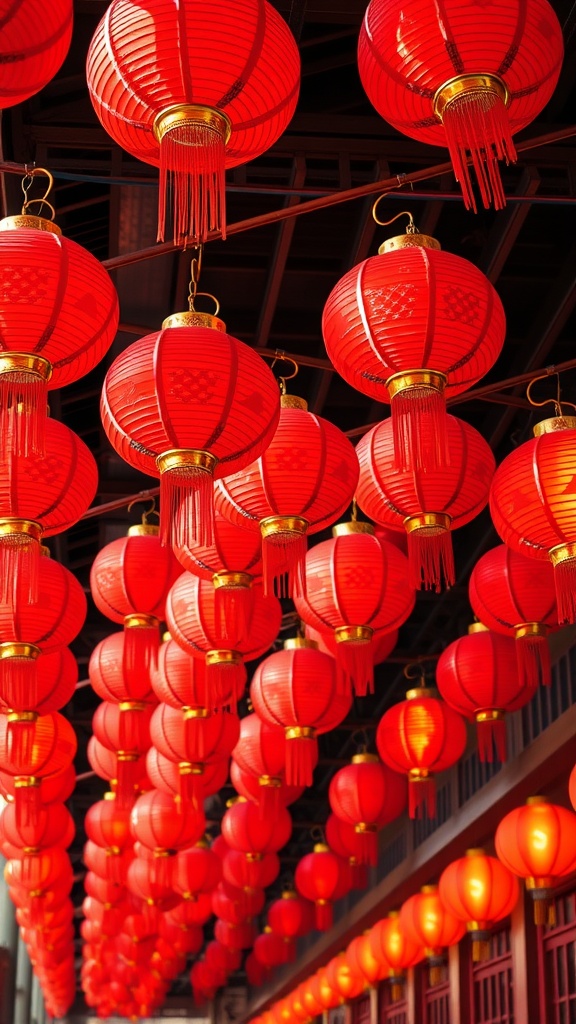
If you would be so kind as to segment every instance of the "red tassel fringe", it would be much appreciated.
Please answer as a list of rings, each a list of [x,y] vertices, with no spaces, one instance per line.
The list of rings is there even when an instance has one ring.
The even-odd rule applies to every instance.
[[[377,865],[378,857],[378,835],[376,831],[356,831],[357,849],[356,855],[359,864],[374,867]]]
[[[123,662],[128,677],[144,668],[147,675],[156,664],[160,640],[159,629],[157,625],[143,625],[124,627],[124,643]]]
[[[453,586],[455,582],[455,573],[451,535],[450,531],[438,526],[423,526],[407,533],[410,585],[416,590],[432,590],[438,593]]]
[[[38,600],[38,570],[40,554],[40,546],[36,539],[25,534],[15,533],[6,535],[0,536],[0,604],[16,609],[18,601],[28,604],[35,604]]]
[[[201,467],[186,466],[179,470],[175,469],[162,473],[160,480],[160,500],[161,504],[160,523],[161,543],[179,547],[191,546],[195,542],[203,546],[210,546],[213,542],[213,522],[214,518],[213,503],[214,483],[212,473]]]
[[[429,820],[434,819],[436,815],[436,791],[434,779],[430,777],[422,779],[417,779],[409,778],[408,788],[409,804],[409,817],[413,819],[422,817],[425,809],[426,815]]]
[[[297,786],[311,786],[313,781],[313,771],[317,761],[317,742],[315,738],[296,737],[296,738],[286,739],[286,752],[285,775],[287,784]]]
[[[41,804],[40,786],[26,786],[16,788],[15,795],[16,822],[18,829],[29,828],[32,824],[38,820]]]
[[[205,241],[211,231],[222,233],[222,238],[226,238],[225,199],[225,144],[221,134],[209,125],[201,123],[177,125],[166,133],[160,143],[160,173],[159,184],[158,241],[164,241],[166,213],[166,193],[169,187],[172,196],[174,244],[179,245],[187,241],[195,243]]]
[[[220,586],[215,588],[215,611],[216,625],[219,635],[234,648],[243,642],[248,635],[252,618],[254,602],[253,592],[248,586]]]
[[[25,457],[34,454],[45,456],[45,426],[47,415],[47,395],[48,391],[46,381],[35,375],[19,369],[9,372],[0,374],[0,433],[4,450],[11,455]]]
[[[7,730],[9,768],[18,774],[25,774],[29,768],[33,750],[36,721],[8,721]]]
[[[263,561],[263,579],[264,591],[266,595],[274,594],[279,598],[292,598],[294,594],[305,594],[305,562],[307,547],[307,538],[306,534],[285,531],[263,537],[262,547]]]
[[[37,659],[23,656],[15,656],[8,658],[0,659],[0,696],[5,705],[14,710],[30,710],[35,708],[38,703],[37,668]]]
[[[209,706],[213,708],[220,708],[229,704],[234,704],[243,691],[246,681],[246,671],[244,662],[225,662],[206,665],[206,677],[210,695]],[[198,759],[190,757],[189,760],[193,761]]]
[[[499,719],[484,721],[477,721],[477,730],[478,752],[479,760],[484,763],[492,763],[494,759],[494,751],[498,762],[503,763],[507,760],[507,746],[506,723],[504,718]]]
[[[180,773],[179,790],[180,801],[178,801],[178,808],[181,813],[186,808],[191,807],[195,810],[203,806],[204,795],[203,774],[199,773],[181,774]]]
[[[319,931],[327,931],[332,927],[333,921],[333,906],[330,901],[322,902],[317,901],[315,904],[315,919],[316,929]]]
[[[280,809],[280,787],[276,786],[260,786],[258,796],[258,804],[260,812],[260,816],[261,820],[276,818]]]
[[[517,638],[516,644],[517,660],[520,680],[526,687],[534,687],[541,683],[547,686],[551,684],[551,658],[547,636],[528,635]]]
[[[576,621],[576,558],[569,558],[554,565],[554,574],[558,611],[558,621],[560,625],[571,624]]]
[[[174,856],[160,856],[154,858],[151,864],[150,876],[152,883],[165,889],[172,889],[174,861]]]
[[[391,400],[391,411],[394,447],[394,467],[401,472],[417,470],[441,468],[449,463],[446,435],[446,404],[444,392],[432,387],[422,386],[413,386],[398,391]]]
[[[337,643],[337,656],[346,675],[351,680],[357,696],[363,697],[374,692],[374,669],[372,640],[344,640]]]
[[[516,161],[516,152],[512,139],[508,115],[504,102],[493,91],[480,89],[476,92],[465,93],[448,104],[442,119],[455,176],[461,187],[466,209],[477,210],[467,159],[470,154],[483,205],[486,209],[493,203],[495,209],[502,209],[505,205],[505,197],[497,161],[504,160],[508,163]]]
[[[137,748],[139,733],[139,716],[143,713],[138,709],[128,709],[121,710],[119,718],[119,732],[120,748],[123,750],[133,750]]]
[[[116,793],[116,798],[118,802],[118,806],[123,809],[132,807],[135,801],[137,794],[137,786],[141,773],[140,767],[137,761],[130,761],[118,760],[117,767],[118,783]]]
[[[200,717],[196,718],[186,718],[185,724],[186,760],[192,763],[198,763],[204,761],[205,749],[205,726],[206,718]]]

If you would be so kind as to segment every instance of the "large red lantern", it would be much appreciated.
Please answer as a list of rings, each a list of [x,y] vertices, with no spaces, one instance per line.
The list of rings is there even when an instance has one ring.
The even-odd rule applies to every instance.
[[[313,769],[317,761],[317,735],[335,728],[346,716],[351,706],[351,697],[338,692],[334,660],[328,655],[321,653],[313,641],[295,638],[285,642],[284,649],[271,655],[257,667],[252,680],[250,694],[253,707],[259,717],[270,724],[284,726],[286,742],[286,780],[289,785],[311,785]]]
[[[274,375],[256,351],[225,332],[225,324],[215,316],[193,312],[176,314],[166,319],[161,330],[138,340],[117,357],[105,377],[101,403],[102,421],[110,443],[126,462],[149,475],[161,478],[161,531],[163,540],[169,539],[180,548],[190,543],[192,537],[204,545],[212,543],[213,480],[245,468],[267,448],[275,432],[279,413],[279,390]]]
[[[489,762],[493,761],[493,745],[499,762],[506,761],[506,728],[505,713],[515,711],[526,705],[536,693],[538,679],[533,677],[523,682],[519,679],[515,643],[511,638],[490,631],[479,622],[469,626],[469,634],[454,641],[443,651],[437,664],[436,679],[440,694],[450,707],[465,717],[476,722],[479,760]]]
[[[377,830],[397,818],[405,809],[407,801],[407,789],[405,779],[396,772],[392,771],[380,762],[377,756],[366,753],[354,755],[351,764],[339,769],[331,779],[329,790],[329,802],[334,814],[354,827],[359,836],[358,853],[360,863],[368,863],[376,867],[378,857],[377,840]]]
[[[316,843],[312,853],[307,854],[299,860],[295,873],[295,886],[300,895],[314,904],[316,928],[320,931],[326,931],[332,926],[334,901],[342,897],[348,891],[349,883],[345,862],[333,853],[325,843]]]
[[[472,958],[475,962],[488,959],[490,954],[490,930],[492,925],[510,914],[518,900],[519,890],[517,879],[497,858],[486,855],[482,848],[466,850],[466,855],[448,865],[439,879],[439,893],[441,901],[450,913],[465,922],[472,939]]]
[[[38,718],[29,723],[29,744],[26,751],[13,746],[10,731],[11,724],[15,724],[17,728],[22,728],[22,724],[12,723],[8,720],[13,716],[0,715],[0,762],[4,771],[14,778],[14,797],[18,822],[27,823],[37,817],[42,799],[40,783],[44,777],[61,774],[73,761],[77,748],[76,735],[72,726],[61,714],[55,712]],[[19,755],[28,755],[25,759]]]
[[[193,656],[205,660],[207,671],[207,683],[214,692],[212,698],[213,703],[222,703],[224,694],[237,693],[241,682],[245,677],[244,662],[261,656],[269,650],[280,629],[282,612],[280,602],[273,596],[264,594],[260,585],[252,589],[253,601],[248,633],[242,638],[238,635],[225,640],[219,628],[216,612],[215,592],[212,584],[189,573],[182,573],[170,591],[166,605],[167,623],[172,637],[184,651]]]
[[[27,822],[20,821],[14,804],[9,804],[4,807],[0,815],[0,837],[14,846],[41,848],[58,845],[64,848],[68,847],[74,839],[75,831],[74,821],[70,813],[63,803],[57,802],[48,807],[40,807],[37,817]]]
[[[519,0],[505,0],[496,7],[463,7],[455,0],[447,0],[440,9],[421,0],[407,8],[400,0],[370,0],[360,32],[358,58],[361,81],[371,102],[380,114],[403,134],[434,145],[448,146],[456,178],[461,186],[466,207],[477,210],[467,161],[472,161],[483,205],[489,207],[491,199],[498,210],[506,204],[497,161],[513,162],[517,158],[511,136],[530,123],[550,100],[560,73],[563,54],[562,31],[552,7],[544,0],[526,6]]]
[[[346,950],[346,954],[348,962],[355,972],[361,974],[372,991],[378,983],[386,977],[388,970],[387,962],[380,957],[377,957],[373,954],[369,931],[351,941]]]
[[[490,509],[495,528],[504,543],[519,553],[534,559],[552,562],[558,609],[558,622],[562,624],[574,622],[576,618],[576,505],[573,498],[572,484],[576,471],[576,417],[563,417],[558,409],[558,415],[540,422],[534,428],[534,438],[521,445],[508,455],[497,469],[491,488]]]
[[[159,642],[159,622],[164,619],[166,598],[170,588],[180,573],[180,567],[169,548],[163,547],[158,536],[158,528],[144,521],[129,528],[127,536],[113,541],[99,551],[92,566],[90,577],[91,594],[98,610],[109,619],[124,626],[126,645],[123,654],[123,668],[129,674],[145,671],[155,658]]]
[[[530,797],[524,806],[516,808],[504,817],[498,826],[495,836],[496,855],[513,874],[525,879],[526,887],[534,901],[534,915],[536,924],[554,925],[556,921],[553,890],[560,878],[573,872],[576,868],[576,814],[566,808],[550,803],[544,797]]]
[[[515,638],[520,678],[529,685],[533,682],[550,683],[551,666],[547,635],[556,625],[558,619],[553,570],[551,566],[523,556],[505,545],[499,545],[485,553],[474,566],[469,583],[469,597],[473,612],[488,629]]]
[[[480,433],[464,421],[452,416],[446,416],[446,441],[449,458],[448,465],[437,468],[430,466],[408,472],[395,467],[393,428],[391,419],[384,420],[362,438],[357,447],[360,470],[357,500],[364,513],[379,523],[407,534],[411,584],[417,589],[440,590],[455,584],[455,575],[451,535],[452,531],[470,522],[487,504],[495,463],[491,449]]]
[[[505,321],[503,307],[492,284],[471,262],[441,250],[438,241],[415,232],[387,240],[376,255],[353,268],[339,281],[328,298],[323,315],[323,333],[328,354],[337,371],[352,386],[380,402],[390,402],[392,415],[391,434],[396,470],[421,469],[432,470],[449,465],[445,413],[445,397],[465,391],[481,378],[495,362],[504,343]]]
[[[78,668],[76,660],[70,650],[66,647],[50,654],[41,654],[35,662],[36,674],[34,710],[41,716],[59,710],[72,699],[78,679]],[[29,691],[22,692],[20,687],[15,691],[9,681],[0,693],[0,709],[5,714],[9,708],[13,711],[26,711],[31,709],[34,693]]]
[[[407,691],[406,700],[394,705],[385,712],[378,726],[376,740],[378,751],[384,763],[394,770],[407,773],[409,782],[409,815],[414,819],[425,806],[428,818],[433,818],[436,812],[435,789],[433,774],[441,772],[452,766],[464,754],[467,738],[465,720],[443,701],[439,699],[435,690],[421,687]]]
[[[204,833],[205,823],[203,808],[190,805],[182,807],[177,805],[174,797],[158,790],[152,790],[138,797],[131,811],[131,827],[134,837],[148,849],[154,852],[154,856],[157,861],[155,876],[158,880],[168,879],[172,882],[173,861],[177,851],[193,846]]]
[[[375,958],[386,965],[388,969],[388,977],[391,983],[393,1000],[398,1000],[402,994],[406,970],[421,961],[424,956],[424,949],[421,944],[410,936],[402,925],[398,912],[390,912],[387,916],[376,923],[370,931],[370,941],[372,952]]]
[[[201,802],[204,790],[203,783],[204,766],[226,760],[237,742],[239,731],[239,719],[236,715],[226,711],[210,714],[204,709],[189,708],[179,711],[161,703],[153,714],[151,722],[151,737],[154,745],[160,753],[178,766],[180,775],[180,795],[184,801]]]
[[[417,893],[404,902],[400,910],[400,923],[405,933],[418,945],[424,947],[426,957],[430,971],[430,985],[438,984],[442,978],[442,967],[445,955],[445,949],[459,942],[466,932],[466,926],[464,922],[449,912],[440,899],[437,885],[426,885]]]
[[[307,411],[307,404],[303,399],[290,395],[282,395],[280,417],[277,429],[267,449],[259,459],[242,472],[219,482],[215,498],[219,511],[237,525],[262,534],[264,587],[270,592],[276,578],[278,594],[289,596],[303,587],[304,558],[308,536],[323,529],[335,521],[351,503],[358,477],[358,466],[353,447],[347,437],[332,423]]]
[[[225,233],[225,168],[237,166],[265,152],[284,131],[293,114],[298,96],[300,65],[297,47],[287,24],[270,3],[253,0],[204,0],[200,3],[186,2],[178,11],[165,0],[155,0],[144,9],[128,0],[114,0],[96,31],[88,53],[87,72],[89,92],[98,117],[111,137],[130,153],[160,169],[159,239],[164,237],[165,193],[168,186],[174,193],[174,242],[204,241],[212,231]]]
[[[283,807],[279,808],[275,816],[263,819],[256,804],[239,797],[234,804],[228,808],[222,819],[221,826],[222,834],[229,847],[247,854],[264,854],[278,851],[287,843],[292,832],[292,822],[289,812]]]
[[[390,632],[406,620],[414,607],[415,596],[407,578],[408,565],[405,556],[394,546],[381,537],[377,537],[371,524],[353,521],[334,526],[332,539],[320,543],[310,550],[306,557],[306,592],[295,596],[297,611],[304,621],[320,631],[332,635],[337,643],[337,658],[346,676],[352,680],[357,694],[361,696],[373,691],[373,671],[374,661],[372,647],[374,634]]]
[[[72,34],[73,10],[71,0],[60,0],[47,11],[41,0],[28,0],[9,8],[3,13],[2,30],[2,45],[3,49],[2,72],[0,76],[0,108],[4,109],[21,103],[42,90],[57,73],[65,58],[69,48]]]
[[[97,708],[93,716],[92,723],[94,735],[99,742],[116,756],[117,797],[125,805],[133,801],[137,785],[142,778],[142,756],[150,747],[150,725],[153,706],[143,702],[127,701],[120,704],[104,701]]]
[[[91,655],[88,670],[91,685],[96,694],[103,700],[121,703],[125,701],[142,701],[155,704],[157,699],[152,689],[150,665],[142,664],[132,665],[126,655],[126,635],[121,631],[108,636],[97,644]]]

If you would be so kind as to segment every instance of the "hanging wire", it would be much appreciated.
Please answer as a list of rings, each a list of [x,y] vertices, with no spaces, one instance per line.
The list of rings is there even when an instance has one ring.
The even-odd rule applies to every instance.
[[[279,362],[285,362],[291,364],[293,371],[290,375],[283,375],[279,374],[278,378],[280,382],[280,390],[282,395],[286,394],[286,381],[287,381],[296,377],[299,371],[299,365],[294,359],[286,355],[283,350],[276,349],[275,351],[274,358],[271,364],[271,370]]]
[[[406,665],[403,670],[403,674],[406,679],[411,682],[418,680],[418,685],[424,689],[426,686],[426,673],[422,661],[418,661],[416,662],[412,662]]]
[[[40,208],[38,216],[42,216],[42,212],[43,206],[46,206],[50,212],[50,219],[54,219],[56,215],[55,207],[49,202],[48,198],[54,186],[54,179],[51,173],[45,168],[26,165],[26,172],[21,184],[22,191],[24,196],[24,201],[21,212],[24,215],[29,212],[29,208],[35,204],[40,204]],[[29,193],[35,179],[42,175],[47,177],[48,182],[43,196],[36,198],[29,198]]]
[[[418,232],[411,212],[406,210],[400,212],[388,220],[383,221],[379,219],[376,211],[379,204],[383,199],[388,198],[388,194],[384,193],[375,200],[372,209],[372,216],[376,224],[380,226],[387,226],[404,216],[408,217],[408,224],[406,228],[406,234],[414,234]]]
[[[567,406],[576,411],[576,404],[561,400],[561,385],[559,372],[551,370],[543,374],[532,379],[529,383],[526,389],[526,397],[531,406],[536,408],[540,408],[550,404],[554,404],[555,413],[556,417],[563,417],[563,406]],[[551,376],[555,376],[557,384],[555,397],[545,399],[542,401],[536,401],[532,396],[531,392],[534,385],[540,381],[549,379]]]
[[[130,512],[135,505],[148,502],[150,507],[144,510],[141,517],[141,523],[144,525],[148,525],[149,516],[155,515],[159,520],[159,513],[156,507],[156,503],[155,499],[153,496],[145,498],[138,497],[130,502],[127,507],[127,511]]]

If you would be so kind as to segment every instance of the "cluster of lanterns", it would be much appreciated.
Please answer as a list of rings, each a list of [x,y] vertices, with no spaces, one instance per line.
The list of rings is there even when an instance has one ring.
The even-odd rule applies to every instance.
[[[391,416],[368,432],[358,446],[279,383],[255,350],[237,340],[216,313],[180,312],[120,353],[107,371],[101,401],[102,425],[113,448],[130,466],[160,480],[160,526],[144,521],[97,554],[90,587],[96,607],[122,630],[103,639],[91,656],[89,675],[99,698],[87,754],[109,791],[86,814],[82,986],[97,1015],[147,1016],[162,1003],[171,981],[204,946],[203,924],[215,913],[214,938],[191,968],[196,1001],[211,998],[250,948],[245,970],[254,984],[294,956],[297,936],[331,927],[333,905],[376,864],[378,831],[402,813],[435,815],[434,775],[455,764],[466,748],[466,720],[477,723],[480,758],[506,757],[504,714],[522,707],[551,676],[547,634],[576,617],[575,419],[556,411],[497,468],[489,445],[473,427],[446,412],[446,398],[468,390],[494,365],[504,342],[506,318],[494,287],[476,267],[418,232],[410,216],[409,228],[343,277],[327,299],[322,324],[327,351],[338,373],[360,392],[390,405]],[[62,1016],[74,997],[70,845],[74,828],[64,805],[73,784],[74,730],[59,711],[69,700],[78,677],[68,646],[83,626],[87,601],[73,574],[50,558],[40,542],[78,522],[94,497],[98,481],[94,459],[78,436],[46,415],[47,393],[91,371],[114,339],[118,321],[117,294],[100,264],[47,220],[33,215],[29,199],[21,216],[0,223],[0,434],[0,786],[6,805],[0,818],[0,837],[19,923],[51,1012]],[[299,55],[288,27],[268,0],[151,0],[146,6],[113,0],[91,40],[87,69],[89,94],[105,130],[128,152],[160,169],[159,239],[165,237],[165,189],[174,196],[173,233],[176,244],[225,233],[224,171],[265,152],[285,129],[298,101]],[[512,135],[536,116],[553,92],[563,59],[560,27],[546,0],[502,0],[497,11],[476,6],[471,19],[451,0],[443,12],[418,0],[407,16],[399,0],[370,0],[360,37],[358,64],[367,95],[391,124],[415,138],[448,145],[467,206],[476,206],[467,164],[471,160],[484,204],[505,202],[496,160],[514,158]],[[405,970],[427,956],[434,972],[444,949],[472,931],[475,957],[483,954],[491,925],[511,912],[522,876],[534,897],[537,921],[548,920],[554,883],[576,867],[576,815],[537,799],[506,816],[494,837],[499,860],[475,849],[446,868],[437,888],[428,886],[266,1014],[270,1024],[302,1022],[388,977],[396,992]],[[271,905],[262,934],[255,927],[293,826],[288,808],[312,782],[320,735],[340,725],[357,697],[374,689],[374,665],[388,656],[420,590],[439,592],[457,579],[450,536],[488,504],[503,544],[480,559],[470,580],[470,601],[478,622],[445,649],[437,668],[438,692],[420,681],[377,724],[377,755],[361,751],[331,779],[326,837],[298,861],[293,887]],[[48,82],[63,61],[71,34],[71,5],[60,0],[38,18],[29,2],[14,7],[3,24],[8,52],[0,77],[0,107],[21,101]],[[229,773],[239,795],[223,816],[221,835],[208,845],[203,799],[221,789]],[[283,619],[280,597],[293,599],[303,629],[271,654]],[[246,664],[261,658],[249,686],[253,712],[240,721],[236,708],[246,689]],[[353,500],[374,523],[340,521]],[[308,538],[334,525],[332,537],[307,550]]]

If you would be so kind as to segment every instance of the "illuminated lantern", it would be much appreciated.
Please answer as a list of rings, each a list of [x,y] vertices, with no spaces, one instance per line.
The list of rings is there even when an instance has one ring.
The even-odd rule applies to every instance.
[[[390,912],[387,916],[376,923],[370,931],[370,940],[372,952],[375,958],[386,964],[389,971],[388,975],[392,988],[392,999],[395,1001],[401,998],[405,977],[406,970],[420,962],[424,955],[424,950],[421,944],[410,937],[403,927],[398,912]]]
[[[151,721],[151,740],[159,752],[179,767],[180,781],[180,795],[185,803],[189,801],[195,803],[201,800],[203,792],[203,766],[216,763],[228,758],[237,741],[239,733],[239,720],[237,715],[223,711],[211,714],[205,709],[187,708],[180,711],[161,703],[153,713]]]
[[[184,569],[201,578],[212,582],[216,592],[216,618],[223,637],[236,636],[244,637],[249,627],[252,600],[251,589],[253,582],[262,580],[262,548],[260,536],[256,533],[236,526],[216,511],[214,518],[214,532],[212,545],[202,546],[195,542],[175,550],[175,554]]]
[[[346,952],[342,952],[330,960],[326,968],[326,978],[330,986],[344,1001],[349,1002],[359,996],[365,988],[365,982],[362,975],[349,960]]]
[[[120,354],[109,369],[104,382],[101,404],[102,421],[110,443],[127,464],[151,476],[160,477],[162,539],[182,548],[195,539],[204,546],[213,543],[213,480],[245,468],[266,449],[274,434],[279,416],[279,387],[271,371],[256,351],[225,332],[225,324],[215,316],[191,312],[175,314],[165,319],[161,330],[139,339]]]
[[[280,630],[282,610],[279,601],[272,595],[265,596],[261,587],[252,587],[253,603],[248,632],[243,639],[239,636],[225,640],[220,632],[216,612],[215,592],[212,584],[188,573],[183,573],[173,586],[168,596],[166,607],[167,623],[172,637],[185,652],[205,661],[207,672],[207,684],[213,692],[212,701],[220,705],[226,694],[237,693],[245,676],[244,662],[259,657],[268,651]]]
[[[400,0],[370,0],[359,37],[358,60],[360,75],[365,91],[379,114],[405,135],[433,145],[448,147],[456,179],[461,187],[466,208],[477,210],[467,161],[472,163],[483,205],[503,208],[505,199],[497,161],[515,162],[517,156],[511,137],[534,119],[552,96],[561,69],[563,53],[562,30],[552,7],[544,0],[538,0],[527,8],[518,0],[506,0],[495,8],[463,8],[454,0],[450,0],[440,9],[421,1],[407,10]]]
[[[255,958],[266,967],[271,968],[292,961],[295,956],[294,942],[288,941],[280,935],[272,931],[270,927],[266,926],[262,934],[258,935],[254,942],[253,950]]]
[[[572,770],[569,779],[569,796],[571,804],[576,812],[576,765]]]
[[[442,981],[442,967],[445,957],[444,950],[460,941],[466,933],[466,927],[464,922],[449,912],[440,899],[437,885],[426,885],[417,893],[404,902],[400,911],[400,924],[409,938],[424,949],[430,972],[430,984],[434,986]]]
[[[152,689],[150,665],[141,664],[137,667],[129,662],[126,656],[126,636],[122,631],[110,635],[96,645],[90,657],[88,671],[92,688],[101,699],[119,703],[126,701],[142,701],[156,705],[156,697]]]
[[[258,888],[266,888],[274,882],[280,873],[280,863],[277,854],[273,852],[264,854],[251,852],[247,853],[235,849],[229,848],[222,859],[223,877],[231,884],[248,891]]]
[[[235,803],[227,809],[222,819],[221,826],[222,835],[229,847],[247,854],[263,854],[279,851],[288,841],[292,832],[292,822],[289,812],[283,807],[279,808],[274,817],[263,818],[258,807],[251,802],[239,797]]]
[[[505,713],[515,711],[526,705],[536,693],[538,681],[535,677],[522,683],[519,679],[515,644],[512,639],[490,631],[479,622],[469,626],[469,634],[454,641],[442,652],[437,665],[436,680],[441,695],[450,707],[476,724],[479,757],[481,761],[493,761],[493,744],[500,762],[506,761],[506,730]]]
[[[509,915],[518,901],[519,887],[516,877],[496,858],[486,855],[482,848],[467,850],[465,856],[450,863],[439,878],[439,893],[441,901],[451,914],[465,922],[472,941],[472,960],[476,962],[488,959],[490,954],[490,930],[493,924]]]
[[[357,694],[361,696],[374,691],[372,642],[375,631],[387,634],[406,620],[413,609],[415,597],[408,581],[406,558],[395,546],[376,536],[371,524],[353,521],[334,526],[332,539],[322,542],[311,549],[306,558],[306,593],[294,596],[300,618],[321,632],[331,634],[337,642],[337,658],[346,676],[352,680]]]
[[[393,449],[394,472],[450,468],[449,431],[445,415],[445,398],[467,390],[489,370],[501,351],[505,334],[505,317],[500,299],[485,275],[466,259],[441,251],[438,241],[415,232],[389,239],[380,248],[379,253],[350,270],[337,284],[329,296],[323,314],[323,333],[328,354],[337,371],[351,386],[379,401],[391,403],[391,421],[386,449]]]
[[[268,909],[267,920],[273,934],[280,936],[288,947],[289,959],[293,959],[295,955],[295,938],[306,935],[313,929],[313,909],[311,903],[301,897],[292,888],[283,891],[280,899],[275,900]]]
[[[61,0],[46,11],[41,1],[27,0],[26,3],[16,5],[3,14],[3,70],[0,79],[0,108],[4,109],[17,105],[42,90],[57,73],[65,58],[69,48],[72,34],[73,10],[71,0]]]
[[[38,714],[43,715],[59,710],[72,699],[78,679],[78,668],[76,660],[70,650],[65,647],[60,650],[49,654],[41,654],[36,661],[36,698],[34,709]],[[30,691],[14,693],[14,688],[7,685],[4,689],[4,693],[0,693],[0,710],[5,714],[9,708],[13,711],[29,711],[33,695]]]
[[[377,864],[377,830],[400,816],[406,806],[407,790],[405,781],[401,776],[385,767],[374,754],[362,753],[354,756],[350,764],[338,770],[330,781],[329,800],[332,811],[335,815],[354,827],[359,836],[358,855],[360,863]]]
[[[230,763],[230,780],[239,795],[258,804],[261,814],[274,813],[278,806],[288,806],[297,800],[305,790],[305,786],[288,786],[283,775],[279,776],[255,775],[241,769],[233,758]],[[273,809],[265,811],[266,806]],[[284,746],[284,737],[281,738]]]
[[[160,168],[159,239],[164,238],[166,189],[173,193],[174,244],[204,241],[212,230],[226,236],[224,168],[236,167],[262,154],[278,139],[291,119],[298,97],[300,63],[297,45],[284,19],[270,3],[253,0],[204,0],[200,3],[186,2],[179,13],[165,0],[156,0],[144,10],[126,0],[115,0],[96,30],[88,53],[87,76],[91,101],[104,128],[120,146],[139,159]],[[179,53],[187,55],[185,60],[176,59]]]
[[[183,761],[176,763],[168,759],[152,746],[146,756],[146,764],[147,774],[153,787],[186,801],[186,792],[189,797],[188,802],[193,804],[195,792],[197,801],[201,804],[203,798],[216,793],[226,784],[228,777],[228,758],[224,757],[212,763],[202,762],[193,764]],[[193,782],[189,785],[189,776],[194,776]]]
[[[322,1015],[323,1007],[319,997],[319,984],[317,976],[314,975],[302,983],[301,994],[302,1002],[308,1013],[308,1018],[311,1019]]]
[[[159,641],[159,622],[163,620],[167,593],[180,572],[180,567],[170,550],[161,545],[158,535],[158,528],[144,521],[129,528],[127,536],[113,541],[99,551],[92,566],[90,577],[90,585],[92,596],[98,610],[108,618],[124,627],[126,641],[123,656],[123,667],[128,676],[147,669],[155,659]]]
[[[320,968],[317,973],[317,982],[314,991],[322,1007],[325,1012],[335,1008],[344,1002],[339,992],[334,989],[328,980],[326,968]]]
[[[495,836],[496,855],[513,874],[525,879],[526,887],[534,901],[534,918],[537,925],[556,925],[556,920],[553,890],[560,878],[573,872],[576,868],[576,814],[539,796],[529,798],[524,806],[516,808],[504,817],[498,826]]]
[[[332,852],[325,843],[316,843],[312,853],[307,854],[299,860],[295,873],[295,886],[302,897],[311,901],[315,907],[315,924],[318,931],[326,931],[332,926],[334,901],[344,895],[347,890],[347,879],[344,870],[344,862]]]
[[[256,781],[256,796],[263,816],[275,813],[279,805],[290,803],[291,799],[280,799],[280,792],[282,788],[286,756],[286,747],[283,729],[260,719],[257,714],[251,714],[241,719],[239,740],[232,752],[232,757],[242,772],[250,774]],[[282,797],[291,795],[285,792]]]
[[[559,409],[555,417],[541,421],[534,428],[534,438],[519,446],[505,458],[496,471],[491,489],[490,509],[495,529],[506,545],[519,553],[534,559],[552,562],[558,609],[558,623],[572,623],[576,617],[576,505],[573,498],[573,482],[576,471],[575,441],[576,437],[576,417],[565,417]]]
[[[266,452],[244,471],[219,482],[215,497],[217,509],[233,523],[262,534],[264,588],[270,592],[276,579],[279,596],[289,596],[302,589],[307,537],[327,527],[340,516],[352,500],[358,477],[358,466],[353,447],[347,437],[329,421],[307,411],[307,403],[301,398],[283,394],[281,398],[280,421]]]
[[[118,322],[118,299],[110,277],[99,261],[84,248],[62,236],[59,228],[52,221],[28,214],[25,207],[22,215],[6,218],[0,222],[0,320],[2,324],[2,340],[0,346],[0,427],[4,449],[18,456],[44,452],[47,400],[47,390],[62,387],[87,374],[101,359],[114,339]],[[30,43],[35,29],[31,21],[26,28],[26,41]],[[8,24],[3,20],[3,48],[7,43]],[[25,4],[16,9],[29,22]],[[7,68],[12,79],[16,66],[2,64]],[[22,33],[18,37],[18,51],[22,54]],[[41,28],[48,24],[43,12]]]
[[[338,692],[334,659],[320,652],[313,641],[296,638],[285,641],[284,650],[274,653],[260,663],[253,676],[250,689],[250,698],[256,714],[267,723],[284,727],[286,741],[285,756],[285,774],[288,785],[311,785],[313,768],[317,762],[317,735],[332,730],[346,717],[351,705],[351,697]]]
[[[351,884],[353,889],[366,889],[368,882],[367,865],[362,862],[362,853],[360,849],[362,842],[362,834],[356,831],[355,826],[339,818],[332,812],[328,817],[324,826],[326,841],[333,853],[348,862],[350,869]]]
[[[23,761],[18,756],[18,746],[14,750],[10,733],[10,716],[0,714],[0,761],[3,771],[14,778],[14,798],[17,822],[24,825],[37,818],[42,801],[41,780],[52,775],[60,775],[72,762],[77,750],[77,743],[75,731],[68,721],[59,713],[55,712],[48,715],[37,717],[30,724],[30,743],[26,752],[29,756]]]
[[[439,699],[435,690],[421,686],[407,691],[406,700],[392,706],[385,713],[379,723],[376,735],[376,743],[380,756],[386,765],[396,771],[408,774],[409,813],[411,818],[417,817],[425,806],[428,818],[433,818],[436,812],[435,789],[433,774],[444,771],[453,765],[463,755],[467,740],[466,727],[463,719],[443,701]]]
[[[94,735],[100,743],[116,755],[117,764],[118,796],[124,805],[134,798],[136,784],[142,777],[141,755],[145,753],[150,745],[150,724],[154,706],[143,702],[129,701],[120,704],[104,701],[97,708],[93,716],[92,725]]]
[[[347,961],[356,974],[361,974],[372,990],[387,976],[388,968],[387,962],[377,957],[373,954],[370,938],[370,932],[368,931],[352,940],[346,950]]]
[[[225,687],[228,682],[228,689],[222,689],[220,693],[211,685],[210,674],[205,660],[184,650],[172,639],[161,645],[158,656],[158,663],[152,674],[152,685],[157,698],[175,708],[184,708],[193,707],[214,710],[219,707],[228,706],[234,708],[244,692],[247,676],[245,668],[237,673],[231,673],[231,679],[226,676],[220,680]]]
[[[360,474],[357,496],[358,503],[365,514],[379,523],[407,534],[411,585],[416,589],[440,591],[455,584],[455,575],[451,535],[452,531],[470,522],[487,504],[495,463],[490,447],[478,431],[464,421],[452,416],[446,416],[446,439],[449,463],[439,468],[429,465],[422,469],[400,470],[395,467],[393,431],[391,419],[384,420],[365,435],[357,446]]]

